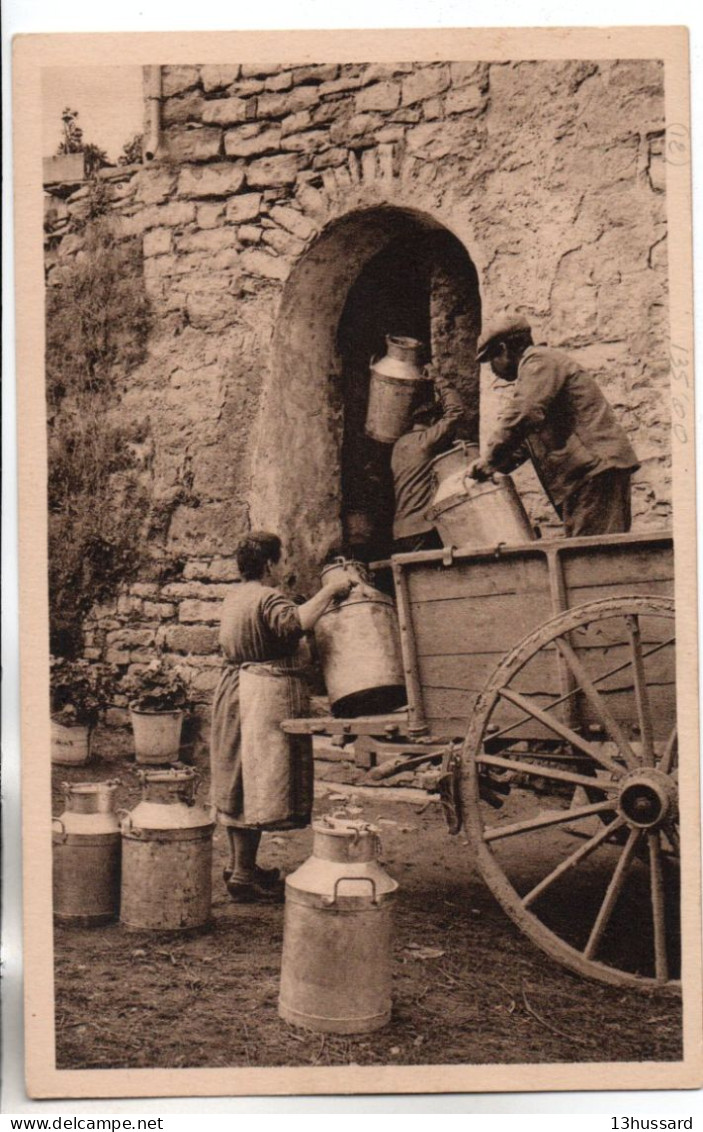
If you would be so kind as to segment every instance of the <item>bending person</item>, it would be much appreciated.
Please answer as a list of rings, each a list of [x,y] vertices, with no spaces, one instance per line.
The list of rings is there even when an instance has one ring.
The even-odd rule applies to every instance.
[[[509,473],[530,457],[544,489],[563,522],[567,537],[627,532],[631,524],[631,475],[640,465],[625,432],[595,380],[563,351],[533,344],[531,329],[526,319],[504,317],[487,329],[480,341],[476,360],[489,363],[495,376],[514,384],[514,398],[502,413],[480,459],[473,464],[470,472],[476,480],[487,480],[494,472]]]
[[[428,366],[425,373],[433,379],[437,398],[428,397],[426,390],[421,386],[413,408],[411,429],[398,439],[393,448],[391,460],[395,499],[395,513],[393,526],[394,554],[442,548],[441,538],[426,514],[432,500],[433,490],[431,471],[433,459],[451,447],[454,442],[463,411],[461,398],[453,385],[433,368]]]

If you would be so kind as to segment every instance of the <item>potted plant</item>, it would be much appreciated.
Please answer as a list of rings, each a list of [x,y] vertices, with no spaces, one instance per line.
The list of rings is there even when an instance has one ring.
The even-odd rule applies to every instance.
[[[160,764],[178,761],[182,725],[185,712],[189,705],[187,687],[179,668],[171,665],[159,656],[140,673],[127,678],[122,687],[130,699],[129,708],[134,737],[136,762],[144,764]]]
[[[51,762],[62,765],[82,765],[89,762],[92,734],[101,713],[110,703],[114,692],[114,674],[111,666],[82,659],[70,659],[63,657],[50,657],[51,746]]]

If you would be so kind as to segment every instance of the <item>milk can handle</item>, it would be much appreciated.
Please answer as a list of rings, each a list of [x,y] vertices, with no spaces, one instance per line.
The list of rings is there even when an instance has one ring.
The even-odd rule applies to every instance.
[[[122,822],[125,832],[130,832],[132,829],[131,812],[124,808],[120,808],[115,811],[117,817],[124,815]]]
[[[67,835],[64,823],[59,816],[52,819],[52,826],[59,826],[62,840],[64,843],[67,839]]]
[[[338,886],[345,881],[357,881],[366,882],[370,884],[372,888],[372,904],[376,905],[378,902],[376,883],[372,877],[356,876],[342,876],[337,878],[334,884],[333,893],[331,897],[324,898],[323,903],[328,907],[333,906],[337,903],[338,895]]]
[[[465,488],[467,488],[481,482],[473,478],[467,470],[462,477],[462,482]],[[495,485],[499,485],[500,481],[498,478],[498,473],[493,472],[490,476],[488,481],[482,481],[485,482],[490,482]]]
[[[337,810],[332,813],[332,820],[348,821],[349,815],[343,810]],[[356,845],[359,839],[361,831],[359,827],[355,826],[349,831],[352,836],[352,846]]]

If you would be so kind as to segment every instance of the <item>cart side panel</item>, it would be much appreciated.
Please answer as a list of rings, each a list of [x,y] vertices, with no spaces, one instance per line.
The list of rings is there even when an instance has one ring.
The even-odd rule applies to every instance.
[[[533,554],[502,558],[458,557],[448,566],[441,562],[408,564],[404,570],[424,717],[432,734],[442,738],[463,736],[477,697],[496,666],[514,644],[551,616],[551,604],[547,561],[543,554]],[[557,677],[552,659],[545,663],[544,681],[551,687]]]
[[[552,540],[501,550],[499,554],[485,552],[402,556],[393,562],[402,575],[401,615],[407,626],[406,640],[412,648],[405,661],[416,675],[410,697],[416,719],[424,720],[437,738],[463,737],[477,697],[502,657],[525,637],[563,609],[609,596],[638,593],[673,595],[673,555],[670,535],[657,533],[650,536],[612,536],[602,539]],[[564,671],[554,650],[546,650],[525,673],[526,694],[563,694]],[[663,675],[655,693],[654,707],[664,723],[674,718],[674,685]],[[597,639],[578,641],[578,647],[606,649],[610,668],[618,663],[618,647],[625,656],[623,645],[607,639],[607,629],[601,626]],[[626,685],[615,682],[607,696],[617,718],[629,697]],[[654,642],[659,629],[648,622],[644,630]]]

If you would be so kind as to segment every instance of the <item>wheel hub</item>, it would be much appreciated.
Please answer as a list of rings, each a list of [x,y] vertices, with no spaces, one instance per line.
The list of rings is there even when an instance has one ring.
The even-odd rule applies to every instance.
[[[675,812],[677,798],[675,784],[670,777],[654,768],[642,768],[626,776],[622,781],[618,802],[618,812],[632,828],[652,830],[658,828]]]

